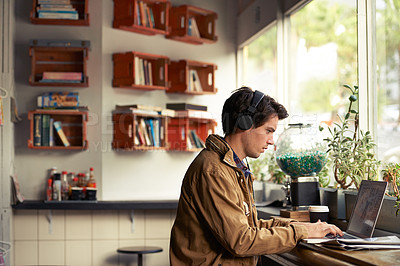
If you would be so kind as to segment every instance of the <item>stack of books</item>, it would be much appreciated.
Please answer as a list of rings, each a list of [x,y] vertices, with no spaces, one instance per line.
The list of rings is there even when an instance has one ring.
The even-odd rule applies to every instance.
[[[79,107],[79,96],[78,92],[47,92],[37,97],[37,106],[38,108],[47,109],[75,109]]]
[[[134,62],[135,66],[135,85],[145,85],[152,86],[153,84],[153,76],[152,65],[151,61],[135,56]]]
[[[37,17],[39,18],[50,19],[65,19],[78,20],[79,18],[79,14],[77,10],[73,7],[70,0],[38,0],[37,11]]]
[[[214,118],[213,114],[207,111],[207,106],[193,104],[187,103],[167,103],[166,106],[167,109],[171,109],[175,111],[175,117],[179,118],[179,117],[183,118],[187,117],[192,118],[213,119],[215,119]]]
[[[43,72],[42,77],[42,79],[38,82],[45,83],[82,83],[83,81],[83,73],[81,72]]]
[[[142,1],[135,2],[136,4],[137,18],[137,22],[136,20],[137,25],[146,27],[153,28],[155,27],[155,23],[153,11],[151,6],[150,6],[146,3]]]

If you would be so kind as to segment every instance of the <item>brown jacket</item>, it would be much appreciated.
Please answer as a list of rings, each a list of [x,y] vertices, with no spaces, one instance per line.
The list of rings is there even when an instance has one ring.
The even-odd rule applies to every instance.
[[[287,252],[294,248],[299,240],[308,236],[305,227],[301,225],[288,225],[291,220],[283,219],[259,220],[252,195],[252,186],[247,187],[243,172],[236,165],[233,158],[233,151],[223,139],[216,135],[210,135],[206,141],[206,147],[195,159],[189,167],[183,180],[176,218],[171,232],[170,249],[170,265],[257,265],[257,255]],[[255,179],[251,175],[251,182]]]

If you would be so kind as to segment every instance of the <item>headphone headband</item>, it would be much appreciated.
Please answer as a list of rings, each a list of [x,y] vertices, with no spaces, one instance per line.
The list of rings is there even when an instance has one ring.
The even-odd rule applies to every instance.
[[[261,92],[257,90],[255,90],[251,105],[250,105],[247,110],[252,116],[256,111],[256,109],[259,103],[260,103],[264,96],[264,93]]]

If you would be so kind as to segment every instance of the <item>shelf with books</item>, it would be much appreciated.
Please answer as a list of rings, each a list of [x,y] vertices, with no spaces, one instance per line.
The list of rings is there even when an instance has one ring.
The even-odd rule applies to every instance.
[[[39,110],[28,111],[28,118],[30,121],[30,138],[28,141],[28,147],[32,149],[51,149],[62,150],[66,149],[71,150],[85,150],[88,148],[87,133],[87,126],[88,114],[86,111],[72,110]]]
[[[207,94],[214,94],[218,91],[215,87],[215,71],[217,70],[217,66],[214,64],[190,60],[182,60],[178,61],[171,61],[169,65],[168,75],[171,85],[167,92],[172,93],[181,93],[198,95]]]
[[[168,141],[166,131],[167,127],[168,117],[163,115],[159,115],[149,110],[147,111],[141,110],[137,114],[134,109],[128,109],[126,110],[114,110],[112,115],[113,119],[113,137],[112,148],[115,150],[127,150],[131,151],[138,150],[142,151],[153,150],[164,150],[168,149]]]
[[[89,26],[88,0],[33,0],[32,2],[33,6],[30,15],[30,19],[33,24],[52,25],[59,25],[82,26]]]
[[[168,125],[168,138],[170,150],[184,151],[195,152],[200,151],[204,146],[205,141],[207,136],[215,132],[216,122],[215,120],[210,118],[194,117],[183,116],[181,117],[176,117],[170,118]]]
[[[218,38],[215,32],[216,21],[218,16],[215,12],[194,6],[188,5],[182,5],[177,7],[171,7],[170,11],[169,20],[169,25],[171,28],[169,33],[166,37],[174,40],[188,43],[192,44],[215,43]]]
[[[165,56],[136,52],[127,52],[125,53],[117,53],[113,54],[113,62],[114,66],[113,73],[113,87],[143,90],[168,90],[168,68],[169,58]]]
[[[147,35],[152,35],[159,34],[164,35],[168,34],[169,30],[168,22],[169,16],[170,2],[167,0],[114,0],[114,13],[113,28],[124,30]]]
[[[86,67],[88,56],[88,50],[90,46],[90,41],[84,41],[73,40],[69,41],[63,40],[31,40],[30,45],[29,54],[31,58],[31,73],[29,79],[29,83],[33,86],[72,87],[89,87]]]

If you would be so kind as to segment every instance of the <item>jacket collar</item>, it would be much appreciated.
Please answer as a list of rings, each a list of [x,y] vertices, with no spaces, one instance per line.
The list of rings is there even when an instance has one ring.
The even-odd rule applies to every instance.
[[[215,134],[210,134],[212,135],[209,135],[206,141],[206,149],[211,150],[219,154],[222,160],[229,165],[233,167],[237,167],[237,166],[234,160],[233,150],[232,150],[227,142],[220,136]]]

